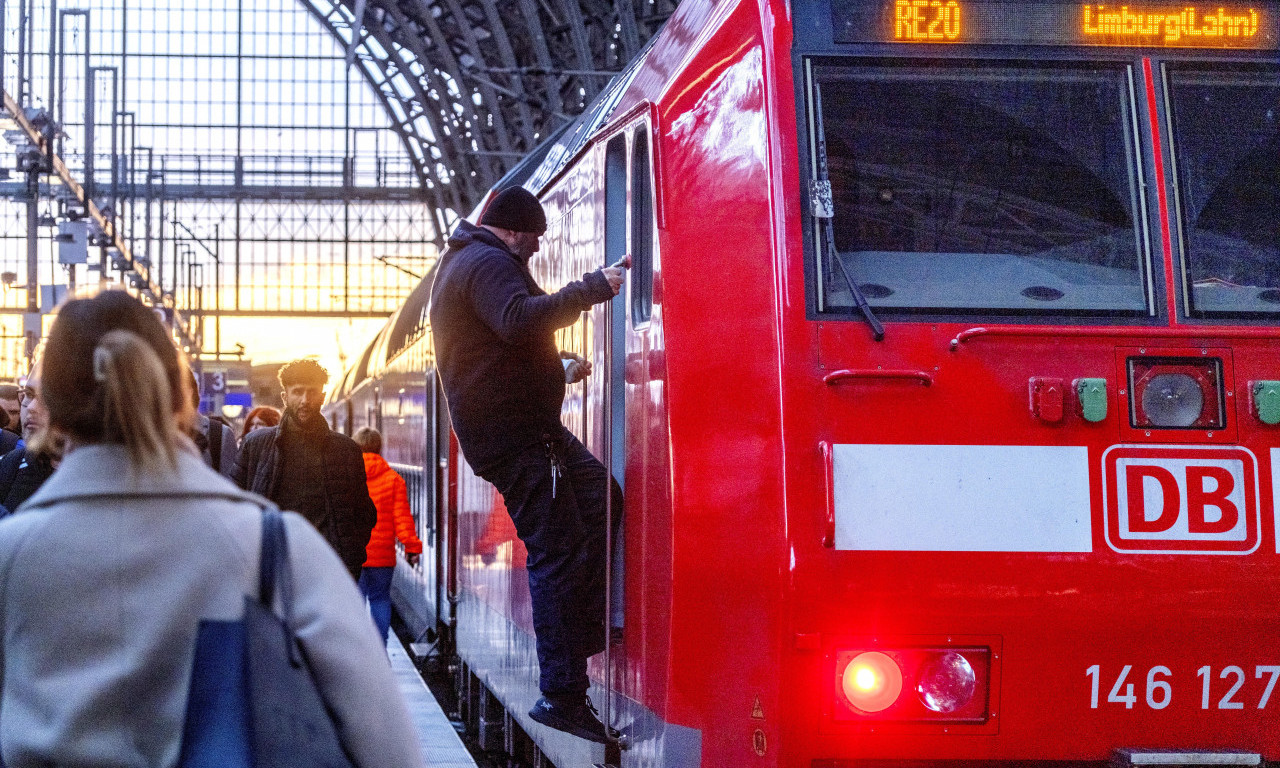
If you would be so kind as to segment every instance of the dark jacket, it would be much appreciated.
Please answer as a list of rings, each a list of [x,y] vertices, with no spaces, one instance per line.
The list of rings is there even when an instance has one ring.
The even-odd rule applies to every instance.
[[[543,439],[543,434],[558,433],[566,378],[554,335],[558,329],[571,325],[591,306],[614,297],[605,275],[597,270],[549,295],[536,284],[526,264],[491,232],[462,221],[451,237],[431,289],[430,321],[439,372],[448,403],[451,421],[466,459],[479,474],[499,463],[505,454]]]
[[[16,448],[0,458],[0,505],[10,512],[14,511],[40,488],[43,483],[52,475],[54,469],[49,459],[45,456],[31,453],[24,448]]]
[[[324,493],[327,501],[330,523],[320,533],[329,541],[351,573],[357,577],[366,558],[366,547],[377,518],[377,512],[368,492],[361,448],[352,440],[339,433],[325,430],[323,434],[324,444],[318,447],[324,455],[325,476]],[[274,501],[281,495],[282,457],[277,444],[281,426],[252,431],[241,444],[232,480],[242,488],[258,493]]]
[[[21,440],[20,436],[6,428],[0,430],[0,455],[7,454],[16,448]]]

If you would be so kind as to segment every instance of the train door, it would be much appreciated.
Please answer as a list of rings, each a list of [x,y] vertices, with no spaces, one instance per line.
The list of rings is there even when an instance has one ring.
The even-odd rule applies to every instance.
[[[423,564],[423,568],[433,568],[433,596],[435,626],[450,629],[454,623],[456,550],[454,544],[456,537],[456,519],[450,516],[454,508],[450,502],[449,491],[451,430],[444,396],[436,369],[427,369],[425,383],[427,418],[426,448],[424,466],[427,478],[424,509],[420,519],[420,535],[432,554],[432,560]]]
[[[612,138],[606,146],[605,204],[606,260],[610,265],[629,253],[632,263],[626,287],[609,307],[604,359],[609,376],[604,385],[607,465],[623,487],[627,506],[620,521],[611,551],[610,620],[614,632],[623,632],[623,643],[607,657],[613,673],[608,678],[628,681],[621,693],[632,700],[639,696],[631,675],[619,670],[640,646],[640,638],[626,635],[626,571],[645,568],[644,558],[632,559],[626,568],[625,552],[643,552],[643,542],[628,540],[627,531],[633,531],[632,540],[643,532],[645,475],[650,401],[648,389],[653,297],[653,191],[649,123],[643,119]],[[618,715],[611,712],[615,702],[612,698],[603,714],[619,723]]]
[[[628,324],[628,332],[622,371],[618,378],[628,395],[626,418],[629,440],[627,460],[632,489],[627,504],[634,531],[642,532],[650,529],[643,523],[649,502],[650,473],[655,474],[657,482],[666,482],[652,460],[651,441],[658,392],[653,391],[654,376],[661,371],[654,368],[655,351],[662,347],[660,325],[653,318],[655,251],[653,244],[655,226],[650,129],[649,121],[642,121],[629,131],[631,140],[629,244],[632,263],[626,291]],[[630,551],[641,556],[632,559],[642,571],[647,563],[644,541],[633,541]],[[643,573],[632,573],[632,581],[647,583]],[[621,594],[624,585],[618,580],[615,588]]]
[[[616,228],[626,227],[616,240],[608,243],[609,264],[628,253],[633,261],[625,289],[614,301],[611,314],[609,401],[611,433],[610,454],[613,472],[625,488],[630,484],[627,506],[634,521],[640,519],[644,502],[644,481],[649,399],[646,389],[650,374],[648,361],[654,341],[651,337],[653,294],[653,218],[652,169],[648,121],[641,121],[610,141],[609,150],[614,164],[607,188],[610,210],[607,221]],[[624,537],[619,535],[614,548],[611,618],[613,627],[624,627]]]
[[[607,376],[603,383],[604,438],[605,454],[602,458],[612,475],[626,491],[626,460],[627,454],[625,378],[626,314],[625,292],[621,292],[607,307],[603,359]],[[614,264],[628,254],[628,183],[627,136],[619,133],[606,145],[605,190],[605,264]],[[624,599],[623,593],[622,526],[615,523],[611,562],[610,621],[613,627],[623,627]],[[622,514],[622,510],[610,510],[615,521]]]

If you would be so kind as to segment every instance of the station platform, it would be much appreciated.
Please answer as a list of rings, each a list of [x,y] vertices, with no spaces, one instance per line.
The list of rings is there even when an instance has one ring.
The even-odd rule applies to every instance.
[[[411,659],[396,636],[392,634],[388,642],[387,649],[393,670],[418,734],[424,763],[432,768],[476,768],[476,762],[466,748],[436,700],[421,678]]]

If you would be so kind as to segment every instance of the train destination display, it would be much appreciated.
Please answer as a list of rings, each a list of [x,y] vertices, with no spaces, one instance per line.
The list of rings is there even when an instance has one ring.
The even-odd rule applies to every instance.
[[[1088,45],[1183,48],[1272,49],[1280,45],[1279,9],[1273,4],[1207,4],[1165,2],[1127,3],[1003,2],[999,0],[886,0],[874,3],[835,0],[832,10],[835,40],[841,43],[891,42],[936,44],[963,43],[1058,45]]]

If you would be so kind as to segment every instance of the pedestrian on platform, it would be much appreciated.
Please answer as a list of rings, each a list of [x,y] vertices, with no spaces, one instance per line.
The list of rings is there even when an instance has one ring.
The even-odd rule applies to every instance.
[[[279,426],[254,431],[243,440],[233,478],[243,488],[262,494],[283,509],[295,510],[314,525],[337,552],[354,580],[358,580],[377,513],[368,491],[361,449],[349,438],[330,429],[320,410],[329,373],[313,359],[301,359],[286,364],[278,373],[285,409]]]
[[[615,520],[621,515],[621,492],[604,467],[559,420],[566,387],[590,374],[590,363],[577,355],[557,350],[554,332],[575,322],[591,306],[611,299],[621,290],[627,262],[597,270],[549,295],[536,284],[528,266],[548,222],[538,198],[519,186],[500,191],[486,209],[477,227],[463,220],[451,236],[432,287],[430,318],[437,360],[454,430],[466,459],[477,474],[498,488],[528,553],[527,568],[543,696],[529,713],[534,720],[593,741],[604,742],[608,736],[588,695],[587,659],[606,648],[605,570],[606,556],[606,488],[613,487]]]
[[[390,590],[396,563],[395,543],[397,539],[404,545],[406,559],[411,566],[416,566],[423,547],[414,530],[414,521],[410,511],[406,483],[381,455],[383,438],[375,428],[363,427],[356,432],[352,439],[362,448],[369,493],[377,509],[377,521],[366,549],[367,556],[358,583],[369,604],[370,612],[384,644],[388,639],[391,614]]]
[[[198,626],[202,620],[239,621],[247,598],[258,594],[262,499],[242,491],[203,464],[185,433],[191,422],[189,378],[169,335],[151,310],[120,290],[63,304],[52,328],[36,393],[48,412],[49,428],[67,440],[62,466],[17,514],[0,521],[0,568],[5,588],[0,594],[0,669],[0,746],[6,766],[174,766],[179,757]],[[358,591],[324,540],[299,515],[284,513],[293,591],[289,618],[350,756],[359,767],[422,766],[416,735],[386,658],[369,626]]]
[[[269,406],[258,406],[249,411],[245,419],[241,434],[239,438],[240,444],[252,431],[277,426],[281,418],[279,410]]]
[[[17,435],[21,435],[19,391],[20,385],[12,383],[1,383],[0,388],[0,409],[4,410],[8,418],[8,422],[3,428]]]
[[[18,394],[23,431],[23,442],[0,458],[0,505],[6,514],[16,511],[18,507],[34,494],[53,473],[61,456],[61,450],[57,436],[47,432],[48,414],[38,395],[41,365],[38,361],[32,368]]]
[[[192,370],[192,395],[194,418],[193,427],[189,435],[199,450],[206,464],[230,480],[233,476],[238,452],[238,444],[233,429],[220,419],[199,412],[200,399],[198,378]]]
[[[20,390],[19,385],[10,383],[0,384],[0,417],[3,417],[3,424],[0,424],[0,455],[6,454],[19,446],[22,441]]]
[[[22,441],[19,434],[9,430],[10,418],[6,411],[0,408],[0,456],[18,447]]]

